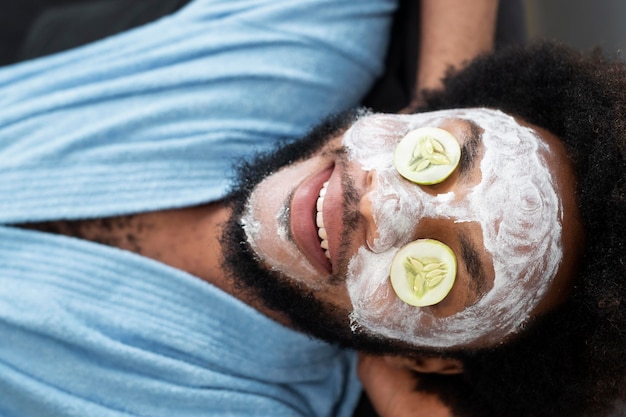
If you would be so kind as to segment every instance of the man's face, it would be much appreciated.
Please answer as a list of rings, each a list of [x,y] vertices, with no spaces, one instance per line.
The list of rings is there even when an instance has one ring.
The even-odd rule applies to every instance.
[[[285,167],[264,179],[252,192],[242,219],[248,242],[263,266],[284,282],[302,289],[332,311],[339,319],[349,316],[352,329],[418,346],[438,348],[491,345],[516,332],[528,318],[555,303],[562,294],[566,272],[560,266],[569,262],[572,250],[565,244],[563,229],[570,221],[573,203],[572,174],[566,168],[566,156],[557,139],[545,132],[541,134],[500,112],[484,109],[472,109],[410,115],[372,115],[362,118],[344,133],[334,137],[312,157]],[[427,307],[415,307],[404,303],[393,292],[388,276],[393,257],[404,245],[421,238],[435,239],[449,246],[457,257],[457,278],[451,291],[440,303]],[[422,186],[407,181],[396,172],[392,162],[396,145],[408,132],[420,127],[439,127],[451,133],[463,148],[461,164],[451,176],[438,185]]]

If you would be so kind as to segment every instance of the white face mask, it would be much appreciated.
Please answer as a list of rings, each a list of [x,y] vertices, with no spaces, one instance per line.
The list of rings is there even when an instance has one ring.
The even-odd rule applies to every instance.
[[[533,130],[520,125],[511,117],[501,112],[487,109],[466,109],[411,115],[373,115],[361,119],[345,133],[343,140],[351,159],[367,171],[377,170],[372,200],[373,215],[379,236],[369,248],[361,247],[350,261],[347,283],[353,309],[351,318],[354,328],[362,327],[374,333],[416,345],[446,348],[475,342],[494,343],[519,330],[548,289],[556,273],[562,258],[561,231],[562,208],[556,185],[543,156],[551,151]],[[412,307],[399,300],[394,294],[388,279],[392,259],[400,248],[415,239],[414,234],[420,220],[425,218],[448,219],[457,223],[471,222],[480,226],[485,249],[492,258],[495,275],[493,287],[473,305],[448,317],[435,317],[429,308]],[[451,193],[432,195],[401,177],[393,167],[393,152],[399,140],[412,129],[425,126],[437,127],[450,118],[469,120],[481,127],[484,152],[480,166],[481,181],[462,195]]]

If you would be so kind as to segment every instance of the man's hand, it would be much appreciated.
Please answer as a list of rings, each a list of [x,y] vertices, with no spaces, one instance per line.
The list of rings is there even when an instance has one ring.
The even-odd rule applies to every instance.
[[[416,391],[417,380],[412,372],[407,369],[398,367],[387,362],[384,358],[364,355],[360,355],[358,369],[360,378],[376,412],[382,417],[453,417],[449,410],[436,395]]]

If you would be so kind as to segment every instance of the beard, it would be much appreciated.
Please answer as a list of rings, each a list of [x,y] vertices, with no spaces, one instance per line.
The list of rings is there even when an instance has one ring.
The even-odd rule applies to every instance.
[[[265,267],[248,242],[247,237],[240,220],[245,211],[250,196],[256,186],[268,176],[284,167],[312,156],[332,139],[346,130],[363,112],[358,109],[337,115],[327,120],[314,129],[304,138],[298,141],[279,145],[274,151],[257,155],[249,161],[243,162],[237,169],[237,180],[226,201],[232,210],[231,217],[224,227],[221,242],[223,254],[222,268],[226,276],[233,281],[235,288],[258,301],[264,306],[285,315],[292,326],[300,331],[334,344],[371,353],[387,353],[399,351],[391,342],[352,327],[349,319],[350,311],[319,300],[314,291],[297,281]]]

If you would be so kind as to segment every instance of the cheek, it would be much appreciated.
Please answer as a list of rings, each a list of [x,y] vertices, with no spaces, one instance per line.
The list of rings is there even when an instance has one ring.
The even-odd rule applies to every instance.
[[[356,255],[350,261],[346,283],[353,309],[351,317],[353,323],[364,326],[372,330],[372,326],[377,327],[383,319],[389,320],[399,315],[395,306],[398,300],[391,287],[388,276],[391,263],[396,250],[392,250],[376,254],[364,248],[360,248]]]
[[[276,185],[273,177],[261,183],[252,194],[249,201],[245,212],[241,220],[248,242],[257,256],[266,267],[270,269],[291,277],[304,277],[316,274],[316,270],[309,264],[287,237],[287,224],[285,220],[288,213],[284,203],[287,199],[290,187]]]
[[[400,340],[411,338],[417,328],[423,329],[426,333],[430,333],[434,319],[430,308],[418,308],[404,303],[398,298],[393,290],[389,280],[389,267],[398,249],[394,248],[383,253],[375,254],[362,247],[350,262],[347,283],[348,294],[352,303],[353,310],[350,316],[353,330],[364,329],[374,334]]]
[[[409,184],[393,171],[387,170],[381,172],[377,175],[373,191],[368,195],[372,209],[372,216],[377,232],[378,237],[372,246],[372,250],[377,253],[385,252],[394,246],[398,247],[411,241],[420,219],[425,215],[422,203],[423,199],[419,187]]]
[[[361,119],[350,128],[345,134],[343,138],[343,144],[349,152],[351,160],[357,161],[360,166],[363,170],[382,169],[392,166],[393,162],[393,152],[398,141],[404,134],[407,129],[406,123],[399,120],[397,116],[393,115],[377,115]]]

